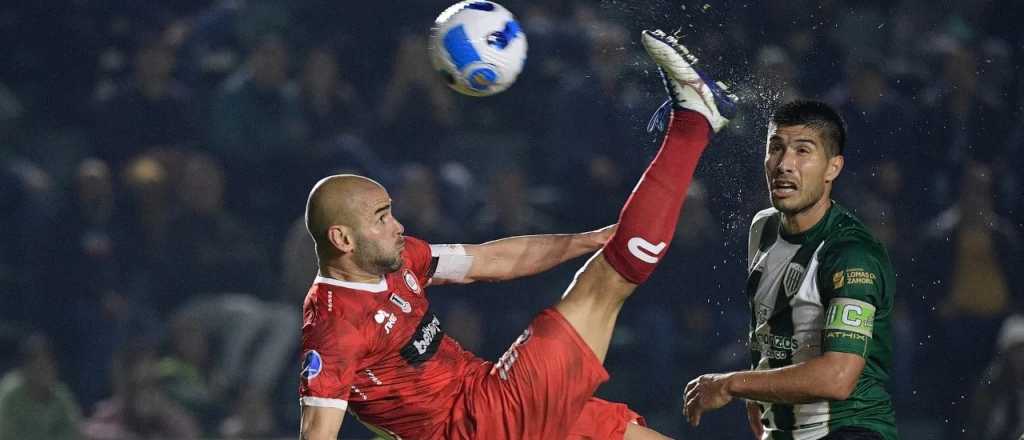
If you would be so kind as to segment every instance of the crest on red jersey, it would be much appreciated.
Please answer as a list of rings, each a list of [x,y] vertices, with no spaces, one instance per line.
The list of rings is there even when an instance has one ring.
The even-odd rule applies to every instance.
[[[403,275],[403,278],[406,284],[413,292],[418,294],[421,292],[420,287],[416,278],[414,274],[406,268]]]

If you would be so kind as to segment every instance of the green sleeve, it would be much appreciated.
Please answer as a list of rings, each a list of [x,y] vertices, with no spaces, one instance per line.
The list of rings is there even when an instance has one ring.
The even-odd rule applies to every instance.
[[[9,391],[0,398],[0,440],[29,439],[76,440],[80,438],[81,412],[69,390],[61,383],[55,391],[55,400],[49,403],[38,403],[31,400],[27,397],[23,388],[13,391]]]
[[[59,384],[57,390],[57,398],[63,410],[59,430],[60,434],[59,438],[72,440],[81,438],[80,427],[82,423],[82,415],[81,410],[71,392],[64,384]]]
[[[831,246],[823,255],[817,281],[821,294],[822,304],[826,311],[822,337],[823,343],[823,351],[831,351],[853,353],[865,356],[872,338],[875,315],[881,304],[884,285],[883,268],[876,248],[870,244],[858,242],[849,242]]]
[[[16,410],[18,405],[14,382],[20,379],[20,373],[15,370],[0,378],[0,440],[10,440],[17,439],[22,434],[16,422],[18,418]]]

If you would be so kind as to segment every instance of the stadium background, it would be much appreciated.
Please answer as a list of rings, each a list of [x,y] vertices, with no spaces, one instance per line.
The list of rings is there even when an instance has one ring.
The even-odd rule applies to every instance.
[[[836,198],[855,210],[889,247],[900,283],[893,325],[895,359],[890,386],[905,439],[1016,439],[1024,421],[1024,319],[1018,317],[1023,291],[1018,277],[1024,229],[1024,97],[1019,3],[1014,1],[804,1],[727,2],[579,0],[502,2],[518,15],[529,38],[529,60],[517,84],[499,96],[477,100],[445,90],[429,65],[425,40],[430,24],[448,0],[403,2],[210,0],[100,2],[37,0],[0,5],[0,310],[0,439],[9,439],[17,426],[49,426],[41,438],[77,438],[59,428],[71,426],[86,438],[228,437],[249,438],[293,437],[297,424],[296,389],[300,303],[313,273],[310,241],[299,223],[309,185],[327,173],[350,169],[378,179],[389,188],[407,233],[435,242],[479,242],[514,234],[579,231],[611,223],[659,138],[645,132],[648,117],[664,98],[659,78],[635,38],[642,27],[678,28],[709,69],[740,84],[746,111],[705,155],[668,260],[626,305],[606,364],[614,377],[598,394],[627,402],[659,430],[679,438],[750,439],[740,403],[708,416],[698,430],[685,426],[680,414],[682,386],[699,373],[743,368],[748,359],[744,341],[748,319],[743,293],[745,234],[749,219],[767,203],[760,170],[766,114],[773,104],[796,97],[825,99],[840,107],[851,128],[846,164]],[[540,276],[512,283],[432,289],[447,331],[483,357],[495,360],[536,312],[556,301],[579,261]],[[343,429],[344,439],[369,437],[351,417]]]

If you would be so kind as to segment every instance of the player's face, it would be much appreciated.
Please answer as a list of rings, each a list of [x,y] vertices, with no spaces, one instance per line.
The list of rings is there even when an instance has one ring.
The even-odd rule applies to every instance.
[[[773,207],[786,214],[794,214],[802,212],[814,205],[827,195],[828,184],[835,177],[830,174],[830,159],[827,154],[825,140],[818,129],[804,125],[784,126],[776,126],[772,124],[769,128],[765,168],[766,177]]]
[[[383,275],[400,269],[402,265],[401,253],[404,248],[404,227],[392,216],[391,205],[391,200],[387,193],[382,189],[370,192],[361,228],[355,232],[356,243],[355,261],[362,269],[375,274]]]

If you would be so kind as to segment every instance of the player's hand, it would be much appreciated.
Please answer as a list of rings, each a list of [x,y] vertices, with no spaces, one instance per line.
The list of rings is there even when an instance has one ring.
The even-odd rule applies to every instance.
[[[706,374],[696,378],[688,383],[685,390],[684,409],[684,414],[692,426],[699,426],[701,417],[704,412],[720,408],[730,402],[734,398],[725,387],[730,374]]]
[[[760,407],[757,403],[748,401],[746,404],[748,421],[752,432],[756,440],[761,440],[764,433],[764,427],[761,421],[761,416],[762,416]]]

